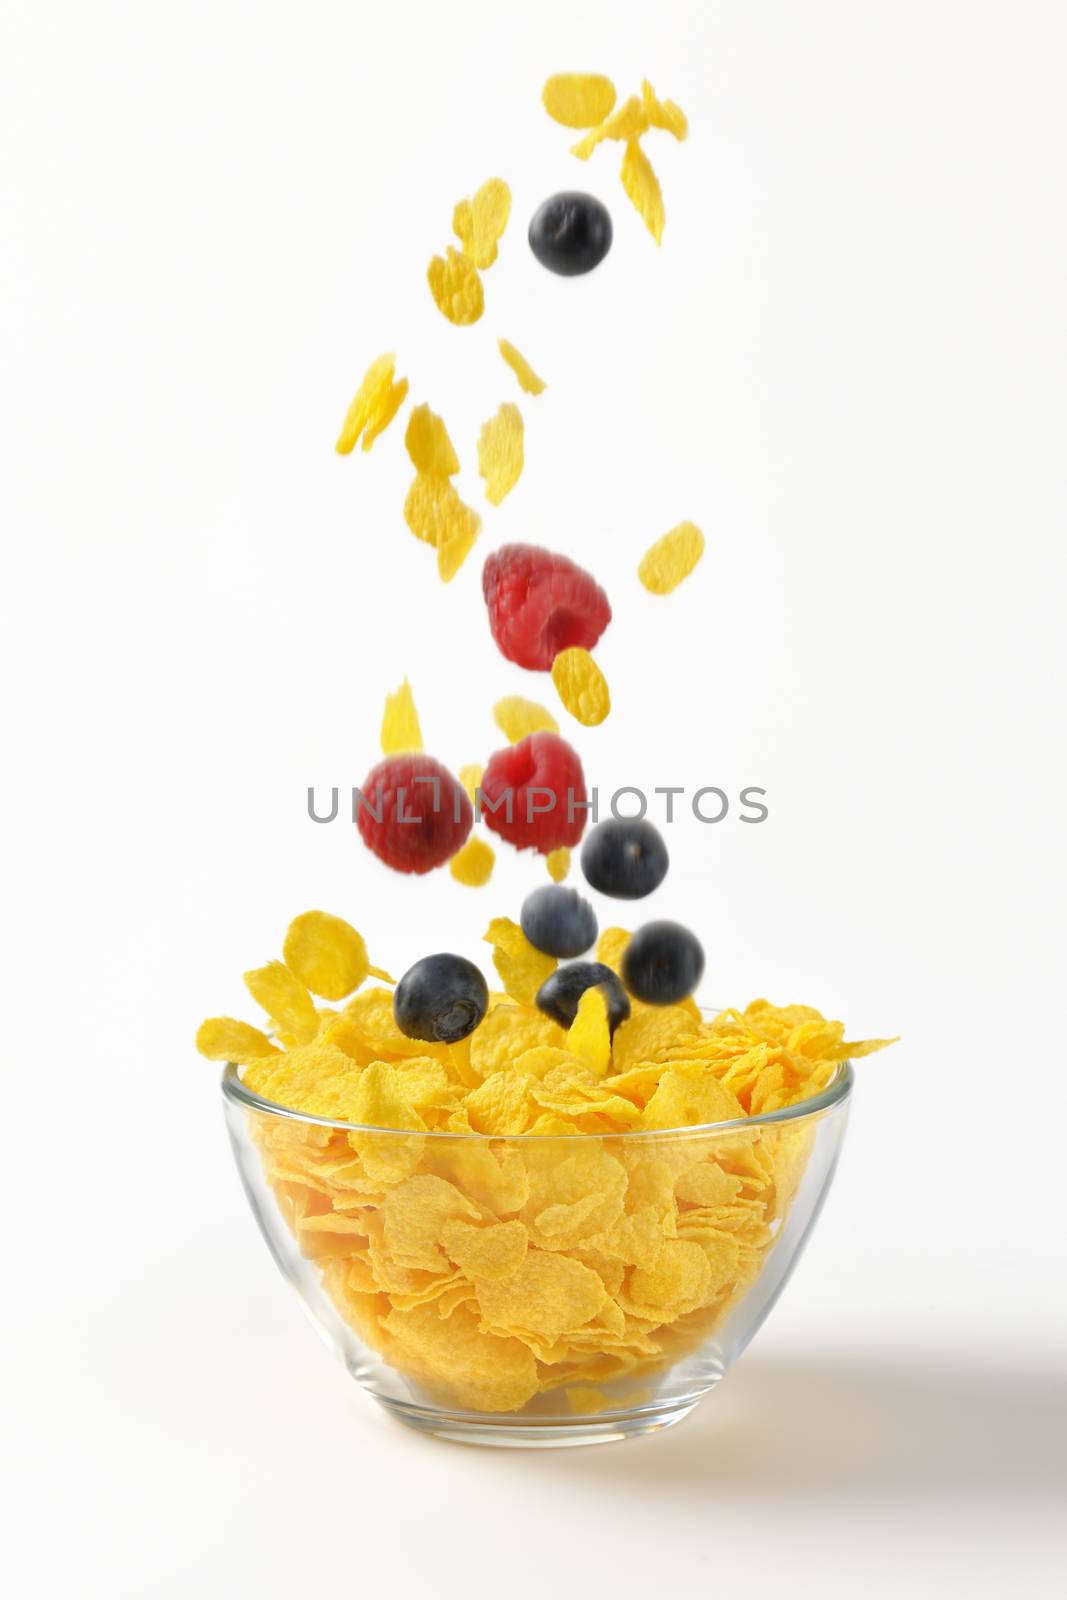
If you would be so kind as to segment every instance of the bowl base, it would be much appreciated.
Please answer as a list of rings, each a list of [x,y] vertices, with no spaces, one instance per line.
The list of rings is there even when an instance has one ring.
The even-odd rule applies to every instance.
[[[525,1449],[579,1447],[638,1437],[665,1429],[683,1420],[695,1408],[701,1396],[687,1398],[683,1403],[646,1406],[592,1417],[530,1419],[502,1416],[499,1420],[438,1410],[375,1395],[385,1410],[412,1429],[456,1443],[503,1448]]]

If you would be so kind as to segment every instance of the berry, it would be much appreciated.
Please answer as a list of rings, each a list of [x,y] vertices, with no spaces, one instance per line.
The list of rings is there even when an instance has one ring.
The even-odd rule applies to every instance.
[[[568,959],[582,954],[592,946],[597,936],[597,920],[591,905],[574,890],[553,885],[547,885],[530,893],[524,901],[520,915],[520,925],[527,940],[539,951],[559,958]]]
[[[365,844],[388,866],[399,872],[422,874],[448,861],[464,843],[473,823],[472,805],[465,791],[449,771],[434,758],[421,754],[406,754],[386,758],[373,769],[361,787],[363,802],[358,806],[357,825]]]
[[[394,994],[393,1009],[397,1026],[407,1037],[448,1044],[455,1043],[470,1034],[483,1019],[488,1005],[488,988],[483,975],[472,962],[456,954],[440,953],[423,958],[412,966],[399,981]]]
[[[574,276],[588,273],[602,262],[611,247],[613,232],[610,214],[601,201],[585,193],[569,191],[556,194],[543,202],[532,218],[528,233],[530,247],[538,261],[550,271],[563,276]]]
[[[582,767],[577,753],[557,735],[540,731],[491,755],[480,784],[484,824],[519,849],[533,848],[546,855],[562,847],[573,847],[581,837],[586,819],[586,792]]]
[[[651,823],[640,819],[612,819],[598,824],[588,835],[581,852],[581,868],[590,886],[603,894],[620,899],[640,899],[654,891],[666,876],[669,864],[667,848],[659,832]]]
[[[569,1028],[574,1022],[582,994],[591,986],[602,987],[607,1003],[609,1028],[611,1032],[631,1014],[630,1002],[618,977],[612,969],[599,962],[575,962],[556,969],[541,986],[536,995],[536,1006],[564,1028]]]
[[[703,973],[705,961],[703,949],[694,935],[681,925],[668,921],[646,923],[632,935],[622,954],[622,977],[627,989],[636,999],[651,1005],[675,1004],[692,994]]]
[[[611,607],[602,589],[588,573],[564,557],[537,546],[514,544],[502,546],[487,558],[483,571],[483,593],[488,608],[491,633],[503,656],[528,670],[550,671],[558,653],[577,646],[592,651],[611,619]]]

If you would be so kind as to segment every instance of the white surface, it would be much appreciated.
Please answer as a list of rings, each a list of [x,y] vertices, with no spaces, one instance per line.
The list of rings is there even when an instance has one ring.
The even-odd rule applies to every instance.
[[[8,688],[4,1160],[7,1280],[4,1553],[20,1595],[499,1594],[1046,1595],[1062,1588],[1065,1352],[1062,997],[1062,649],[1065,413],[1064,14],[1057,4],[562,5],[99,4],[7,4],[0,19],[3,521],[8,541],[2,639]],[[481,541],[527,536],[574,551],[610,588],[617,618],[601,649],[617,711],[579,742],[593,781],[767,787],[767,825],[673,828],[674,870],[655,907],[694,923],[707,941],[713,997],[803,999],[903,1044],[863,1067],[846,1160],[810,1252],[768,1327],[717,1396],[677,1432],[635,1445],[533,1459],[458,1450],[409,1436],[374,1413],[320,1349],[255,1236],[224,1145],[213,1070],[190,1050],[200,1015],[242,1007],[241,970],[275,953],[290,914],[319,903],[351,917],[394,968],[446,940],[474,953],[487,915],[513,909],[531,873],[510,862],[482,894],[390,880],[339,826],[315,828],[303,814],[306,785],[357,784],[372,761],[382,694],[409,673],[431,747],[456,764],[492,749],[491,701],[528,685],[488,647],[474,558],[447,592],[398,516],[408,474],[397,429],[356,460],[332,455],[334,432],[364,364],[386,347],[453,429],[471,498],[475,428],[505,398],[523,403],[527,474]],[[537,101],[545,73],[577,64],[610,71],[625,93],[646,73],[691,113],[688,145],[649,144],[667,193],[668,233],[658,254],[620,193],[615,149],[579,168]],[[496,171],[512,182],[516,209],[478,328],[458,332],[436,317],[422,278],[458,198]],[[617,243],[601,273],[571,285],[540,272],[523,243],[524,221],[547,192],[587,184],[613,207]],[[632,570],[645,543],[683,516],[705,527],[710,548],[697,577],[667,603],[643,596]],[[492,349],[497,333],[515,340],[551,383],[542,399],[523,401]]]

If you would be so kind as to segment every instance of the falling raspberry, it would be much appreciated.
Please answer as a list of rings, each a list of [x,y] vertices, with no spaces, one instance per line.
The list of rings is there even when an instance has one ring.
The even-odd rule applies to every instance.
[[[582,767],[578,755],[561,737],[541,731],[491,755],[481,782],[484,824],[519,849],[535,849],[546,855],[560,848],[575,846],[581,837],[586,821],[586,791]]]
[[[487,558],[483,572],[483,588],[493,638],[504,657],[530,670],[549,671],[558,652],[578,646],[592,651],[613,615],[605,593],[590,575],[563,556],[532,545],[514,544],[503,546]]]
[[[446,863],[464,843],[474,821],[471,802],[460,784],[440,762],[424,754],[405,754],[387,758],[373,769],[361,787],[362,802],[358,806],[357,825],[364,842],[386,865],[402,873],[422,874]]]

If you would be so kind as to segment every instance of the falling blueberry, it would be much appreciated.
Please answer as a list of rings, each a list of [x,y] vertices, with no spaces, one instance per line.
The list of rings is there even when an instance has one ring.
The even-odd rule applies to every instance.
[[[451,1044],[463,1039],[479,1025],[488,1007],[488,989],[483,975],[472,962],[455,954],[441,953],[422,958],[407,971],[397,985],[392,1004],[397,1027],[409,1038]]]
[[[569,1028],[575,1019],[582,994],[590,987],[601,986],[607,1002],[609,1028],[611,1032],[630,1015],[630,1002],[615,971],[603,964],[595,962],[574,962],[556,969],[542,985],[535,998],[538,1008],[562,1026]]]
[[[573,889],[554,885],[547,885],[530,893],[522,905],[520,922],[525,938],[539,951],[559,958],[568,959],[582,954],[591,948],[597,937],[597,919],[591,905]]]
[[[645,897],[658,887],[666,875],[669,865],[668,851],[661,835],[651,823],[641,819],[614,819],[601,822],[588,834],[581,852],[582,871],[591,887],[606,895],[621,899],[636,899]]]
[[[668,921],[655,921],[644,925],[634,932],[624,950],[621,963],[623,981],[630,994],[648,1005],[665,1005],[677,1003],[692,994],[703,974],[705,961],[703,949],[694,935],[681,925]]]
[[[613,232],[610,214],[601,201],[585,193],[568,191],[556,194],[542,203],[531,220],[528,236],[531,249],[540,263],[550,271],[563,276],[577,276],[590,272],[602,262],[611,247]]]

